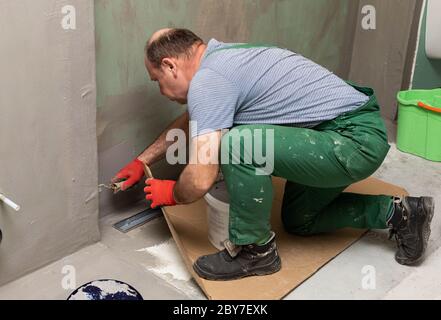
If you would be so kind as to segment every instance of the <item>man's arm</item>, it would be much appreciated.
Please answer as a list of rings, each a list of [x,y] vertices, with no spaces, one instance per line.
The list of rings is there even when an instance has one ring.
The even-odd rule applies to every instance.
[[[152,201],[151,208],[164,205],[167,206],[179,204],[186,204],[194,202],[203,197],[209,190],[216,180],[219,168],[218,159],[221,137],[221,130],[201,136],[191,140],[190,164],[187,165],[181,174],[178,181],[169,180],[147,179],[144,190],[146,194],[146,199]]]
[[[151,145],[141,154],[134,160],[128,164],[118,172],[112,180],[112,182],[118,182],[122,180],[126,181],[121,185],[121,190],[125,190],[131,187],[138,182],[144,176],[144,164],[150,165],[162,159],[166,153],[168,146],[174,142],[172,141],[166,141],[166,137],[169,130],[174,129],[181,129],[185,131],[186,135],[188,135],[189,129],[189,116],[188,112],[185,112],[163,131],[163,132],[155,141],[152,145]]]
[[[196,201],[204,196],[210,189],[216,180],[219,172],[219,157],[221,138],[222,136],[221,131],[214,132],[199,136],[195,138],[191,141],[193,151],[190,155],[190,164],[187,165],[181,174],[174,188],[173,194],[175,201],[179,204],[187,204]]]
[[[167,149],[175,141],[166,141],[166,137],[169,130],[176,129],[181,129],[185,131],[186,136],[188,136],[189,130],[189,116],[188,112],[186,112],[178,118],[163,131],[160,136],[153,143],[136,158],[149,166],[160,160],[165,157]]]

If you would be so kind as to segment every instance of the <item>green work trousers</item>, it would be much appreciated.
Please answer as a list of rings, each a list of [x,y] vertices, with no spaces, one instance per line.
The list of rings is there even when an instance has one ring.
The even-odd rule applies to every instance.
[[[387,140],[385,125],[380,115],[378,103],[372,89],[353,86],[370,97],[369,101],[355,111],[345,113],[333,120],[327,121],[311,129],[279,125],[240,125],[233,128],[223,136],[221,146],[221,157],[228,157],[229,161],[222,160],[221,166],[230,196],[229,239],[237,245],[265,242],[269,238],[271,229],[270,219],[273,197],[273,189],[271,175],[287,179],[281,213],[284,227],[287,232],[299,235],[312,235],[348,227],[374,229],[385,229],[387,217],[393,212],[393,200],[391,196],[380,195],[374,196],[341,192],[350,185],[366,178],[373,174],[383,161],[390,147]],[[261,161],[266,155],[266,162]]]

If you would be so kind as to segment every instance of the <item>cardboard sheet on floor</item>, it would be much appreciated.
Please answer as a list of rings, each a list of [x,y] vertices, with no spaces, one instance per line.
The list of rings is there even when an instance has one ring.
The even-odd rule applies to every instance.
[[[272,211],[272,228],[277,234],[277,242],[282,262],[282,269],[277,273],[269,276],[251,277],[227,282],[207,281],[197,276],[192,267],[193,263],[199,256],[213,253],[217,251],[208,240],[208,232],[206,210],[206,203],[204,199],[189,205],[163,208],[164,214],[173,236],[188,268],[199,285],[209,299],[221,300],[226,299],[244,299],[248,300],[269,299],[281,299],[315,273],[328,262],[347,248],[362,236],[367,230],[359,230],[347,229],[328,234],[303,238],[288,234],[283,229],[280,217],[280,211],[283,195],[285,180],[278,178],[273,178],[274,192],[274,199]],[[370,178],[349,187],[346,192],[369,194],[379,194],[402,195],[408,194],[404,189],[373,178]]]

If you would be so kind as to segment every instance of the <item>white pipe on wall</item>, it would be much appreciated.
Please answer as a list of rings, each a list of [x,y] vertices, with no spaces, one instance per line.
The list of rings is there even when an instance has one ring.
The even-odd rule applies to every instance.
[[[441,1],[437,0],[428,0],[427,7],[426,37],[426,53],[428,58],[435,59],[441,59]]]
[[[18,211],[20,210],[20,206],[15,203],[4,195],[2,194],[0,194],[0,200],[4,202],[7,205],[13,209],[13,210]]]

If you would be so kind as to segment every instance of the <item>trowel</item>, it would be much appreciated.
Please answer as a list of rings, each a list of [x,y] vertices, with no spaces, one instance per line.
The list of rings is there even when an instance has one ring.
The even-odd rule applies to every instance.
[[[113,227],[122,232],[126,233],[138,227],[139,227],[155,218],[162,216],[163,213],[161,208],[151,209],[153,208],[149,208],[131,217],[125,219],[114,224]],[[114,194],[115,194],[121,191],[121,186],[124,181],[120,181],[122,182],[112,183],[108,185],[100,185],[106,188],[113,190]],[[144,164],[144,171],[146,178],[153,178],[150,168]]]
[[[100,189],[101,192],[101,188],[105,188],[113,191],[114,195],[115,194],[121,191],[121,187],[125,180],[122,181],[114,183],[106,184],[101,184],[98,186]]]
[[[123,180],[118,182],[107,184],[101,184],[98,186],[99,188],[103,187],[107,189],[112,190],[115,195],[117,193],[123,190],[121,190],[122,184],[126,181],[124,180]],[[144,165],[144,171],[146,178],[153,178],[153,176],[149,167],[145,164]]]

